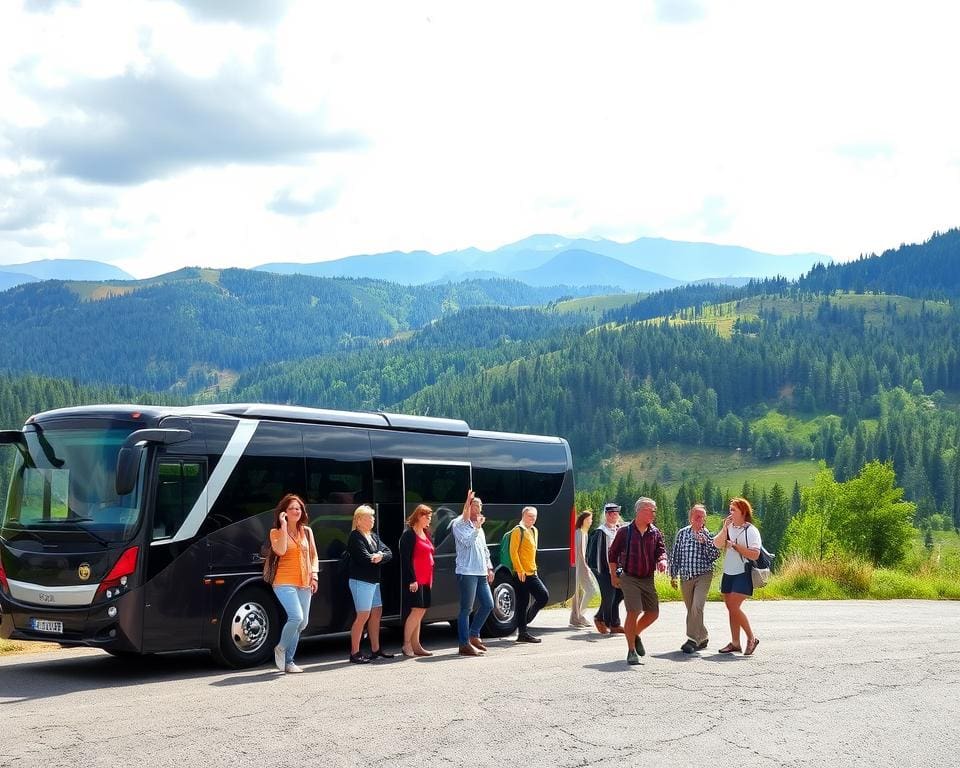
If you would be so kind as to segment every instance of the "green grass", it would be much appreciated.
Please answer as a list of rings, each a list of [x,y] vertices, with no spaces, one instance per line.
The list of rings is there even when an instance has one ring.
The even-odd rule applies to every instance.
[[[643,293],[629,293],[627,294],[615,294],[584,297],[562,301],[554,305],[554,309],[560,314],[569,314],[578,312],[589,314],[597,319],[606,311],[635,303],[647,295]]]
[[[675,445],[662,445],[656,448],[620,454],[613,459],[613,468],[615,476],[626,475],[629,470],[638,482],[655,480],[666,490],[675,492],[681,483],[688,480],[702,482],[709,478],[717,486],[733,495],[738,494],[745,480],[756,486],[770,488],[777,482],[789,493],[797,481],[802,486],[808,484],[817,469],[817,462],[808,459],[800,460],[792,459],[761,461],[746,452],[729,449],[703,448]],[[669,468],[670,479],[664,477],[664,466]]]

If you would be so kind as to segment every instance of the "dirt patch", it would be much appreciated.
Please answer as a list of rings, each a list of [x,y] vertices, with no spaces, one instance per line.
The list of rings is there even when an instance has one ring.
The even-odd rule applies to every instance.
[[[8,656],[13,655],[45,652],[62,648],[58,643],[11,641],[0,639],[0,656]]]

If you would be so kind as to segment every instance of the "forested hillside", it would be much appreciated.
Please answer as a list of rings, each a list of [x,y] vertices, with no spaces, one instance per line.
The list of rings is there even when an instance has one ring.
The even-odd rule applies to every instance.
[[[412,287],[371,280],[314,278],[237,270],[186,270],[149,281],[102,283],[49,282],[19,287],[0,295],[0,356],[7,371],[70,375],[71,383],[8,376],[3,390],[5,426],[17,426],[28,413],[59,404],[140,398],[139,390],[152,390],[180,400],[265,401],[344,409],[386,409],[466,419],[473,427],[563,435],[570,441],[579,474],[613,483],[611,457],[662,445],[748,453],[754,461],[823,460],[840,482],[852,481],[869,461],[889,462],[921,519],[943,513],[960,525],[960,308],[942,297],[956,297],[960,268],[960,236],[954,230],[929,241],[843,266],[816,268],[795,283],[782,279],[754,281],[740,288],[699,284],[645,296],[597,317],[612,301],[554,304],[569,288],[537,289],[504,279]],[[125,391],[79,386],[99,382],[137,388]],[[839,292],[844,287],[869,287],[867,295]],[[657,477],[635,478],[634,492]],[[683,483],[684,500],[696,491]]]
[[[438,318],[477,305],[519,306],[541,304],[579,292],[564,287],[534,288],[510,280],[486,280],[412,288],[374,280],[330,279],[232,269],[228,270],[187,270],[142,282],[78,283],[51,281],[21,286],[0,294],[0,364],[5,371],[71,376],[84,383],[128,385],[144,389],[190,393],[218,383],[223,372],[241,372],[266,363],[297,360],[320,353],[360,350],[402,331],[420,328]]]
[[[583,332],[580,315],[548,312],[542,310],[477,307],[446,316],[406,338],[357,352],[311,357],[295,363],[265,366],[241,375],[228,395],[232,400],[282,402],[341,409],[395,409],[399,403],[422,389],[438,382],[474,375],[488,368],[505,365],[519,358],[562,349]],[[213,393],[211,397],[218,398],[224,393]]]
[[[880,255],[865,256],[853,262],[816,267],[798,281],[798,288],[803,291],[822,293],[837,291],[892,293],[921,298],[960,297],[960,229],[953,229],[943,233],[936,234],[923,244],[903,245],[894,250],[889,250]]]

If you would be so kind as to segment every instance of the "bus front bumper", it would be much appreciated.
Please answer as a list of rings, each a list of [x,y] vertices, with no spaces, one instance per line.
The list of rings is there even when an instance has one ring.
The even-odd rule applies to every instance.
[[[20,603],[6,594],[0,593],[0,637],[12,640],[55,642],[64,645],[74,645],[107,648],[125,651],[139,651],[139,644],[133,642],[136,638],[126,625],[124,613],[130,616],[133,593],[129,593],[114,601],[88,606],[50,609],[43,606]],[[110,615],[110,608],[115,608],[115,615]]]

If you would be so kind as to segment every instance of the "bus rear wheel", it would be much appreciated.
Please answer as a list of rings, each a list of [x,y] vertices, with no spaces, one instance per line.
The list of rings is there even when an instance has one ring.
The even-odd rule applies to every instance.
[[[263,589],[254,587],[241,590],[228,604],[220,621],[219,646],[212,652],[219,663],[234,668],[243,668],[259,666],[272,658],[273,649],[279,639],[280,626],[279,613],[274,597]]]
[[[485,634],[496,637],[502,637],[510,634],[516,629],[517,623],[516,609],[517,599],[511,575],[502,570],[496,577],[492,588],[494,608],[485,624]]]

